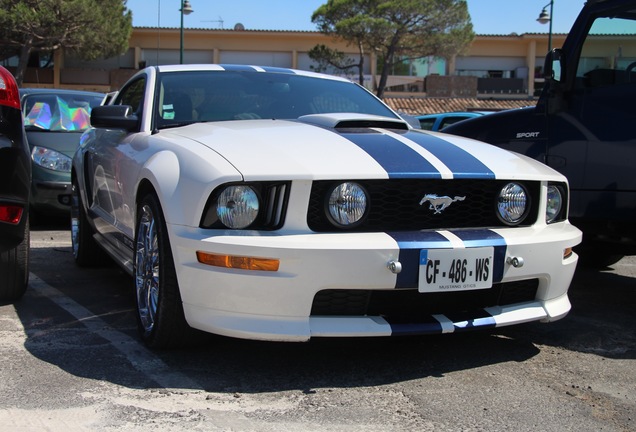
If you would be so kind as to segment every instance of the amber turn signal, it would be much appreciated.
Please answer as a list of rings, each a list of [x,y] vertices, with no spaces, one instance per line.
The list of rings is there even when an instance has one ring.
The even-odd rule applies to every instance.
[[[225,255],[214,254],[200,251],[196,251],[197,258],[200,263],[213,266],[228,268],[249,270],[270,271],[278,271],[280,262],[276,259],[249,257]]]

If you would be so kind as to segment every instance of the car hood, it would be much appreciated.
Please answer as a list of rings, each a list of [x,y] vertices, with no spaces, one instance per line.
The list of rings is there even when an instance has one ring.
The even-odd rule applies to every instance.
[[[549,178],[565,180],[562,176],[546,166],[524,156],[473,140],[455,136],[409,129],[403,121],[384,117],[336,114],[303,116],[297,120],[249,120],[202,123],[161,131],[161,135],[170,140],[193,140],[215,151],[231,163],[244,177],[245,181],[288,178],[313,180],[347,178],[371,179],[392,178],[488,178],[537,180]]]
[[[66,155],[72,157],[77,149],[83,132],[58,132],[30,130],[26,132],[28,142],[31,148],[35,146],[45,147],[57,151]]]

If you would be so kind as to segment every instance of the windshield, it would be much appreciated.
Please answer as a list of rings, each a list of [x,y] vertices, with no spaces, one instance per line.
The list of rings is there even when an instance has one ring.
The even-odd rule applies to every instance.
[[[82,132],[90,127],[90,113],[93,107],[100,105],[103,99],[103,95],[65,94],[35,93],[25,97],[23,101],[24,122],[25,130],[64,132]]]
[[[301,116],[310,114],[337,113],[347,112],[376,115],[397,118],[393,112],[363,88],[351,82],[317,78],[287,73],[254,72],[240,71],[199,71],[195,72],[166,72],[161,75],[158,108],[158,128],[177,126],[194,122],[258,119],[296,119]]]

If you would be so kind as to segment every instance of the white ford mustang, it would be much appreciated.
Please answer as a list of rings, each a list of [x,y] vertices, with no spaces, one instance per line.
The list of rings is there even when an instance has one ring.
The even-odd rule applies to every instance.
[[[123,86],[112,103],[92,110],[92,129],[85,133],[73,162],[72,246],[79,265],[98,264],[104,251],[134,277],[140,334],[149,347],[178,346],[193,329],[235,337],[279,341],[304,341],[316,336],[379,336],[443,333],[536,321],[553,321],[566,315],[571,308],[567,293],[578,259],[571,249],[581,241],[581,233],[567,221],[568,186],[565,177],[529,158],[464,138],[413,130],[404,120],[361,86],[339,78],[288,69],[221,65],[153,66],[139,72]]]

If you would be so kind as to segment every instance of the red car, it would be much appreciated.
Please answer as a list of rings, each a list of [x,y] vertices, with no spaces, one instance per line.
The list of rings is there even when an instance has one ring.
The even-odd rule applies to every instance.
[[[28,215],[31,175],[30,153],[25,135],[17,83],[11,73],[0,65],[0,304],[17,300],[24,294],[28,281],[29,244],[30,236]]]

